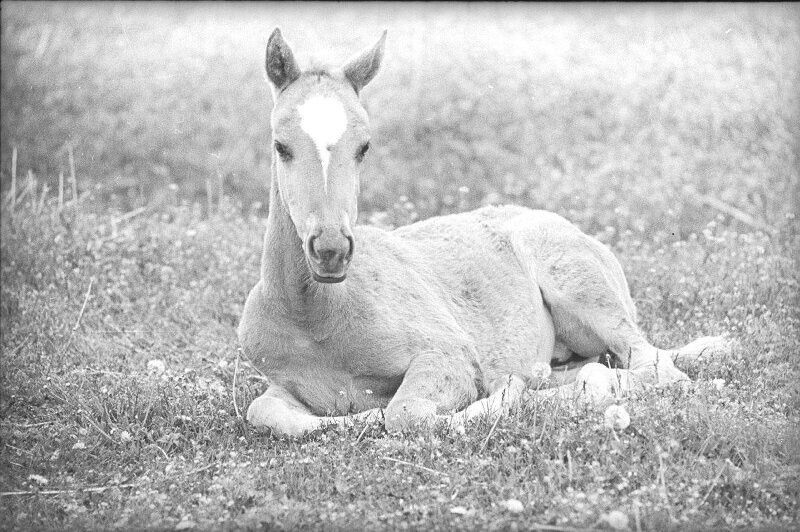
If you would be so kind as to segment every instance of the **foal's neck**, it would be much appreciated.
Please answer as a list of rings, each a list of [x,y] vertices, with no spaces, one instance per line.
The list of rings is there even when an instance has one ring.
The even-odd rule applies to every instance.
[[[311,277],[302,247],[302,241],[298,235],[288,209],[281,197],[274,167],[273,166],[269,209],[262,261],[261,278],[270,300],[281,305],[283,311],[294,319],[318,323],[331,318],[341,306],[346,290],[344,284],[324,284],[316,282]]]

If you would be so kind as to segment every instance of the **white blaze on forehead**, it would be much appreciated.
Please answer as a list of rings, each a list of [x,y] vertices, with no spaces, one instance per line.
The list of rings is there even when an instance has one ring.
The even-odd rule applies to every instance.
[[[309,135],[315,144],[322,164],[325,191],[327,192],[328,181],[327,177],[330,160],[330,150],[339,140],[347,128],[347,115],[341,102],[334,97],[319,95],[314,95],[297,107],[300,118],[300,125],[304,132]]]

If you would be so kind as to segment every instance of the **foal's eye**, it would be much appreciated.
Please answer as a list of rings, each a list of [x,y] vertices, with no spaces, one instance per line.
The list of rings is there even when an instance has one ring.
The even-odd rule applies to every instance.
[[[360,162],[363,160],[368,150],[369,150],[370,144],[369,142],[365,142],[359,149],[356,155],[356,160]]]
[[[282,161],[287,162],[292,159],[292,154],[288,147],[287,147],[279,141],[275,141],[274,144],[275,149]]]

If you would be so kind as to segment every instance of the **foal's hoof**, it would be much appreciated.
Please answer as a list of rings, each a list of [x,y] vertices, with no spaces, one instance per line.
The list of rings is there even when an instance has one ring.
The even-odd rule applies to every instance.
[[[661,385],[684,381],[690,381],[690,377],[676,367],[670,358],[665,359],[654,363],[651,371],[653,378],[652,382],[655,384]],[[648,374],[647,369],[643,368],[643,373]]]
[[[398,433],[408,430],[429,428],[435,424],[437,420],[436,409],[436,404],[432,401],[425,399],[406,399],[391,403],[384,412],[385,428],[390,433]]]
[[[317,428],[318,423],[314,423],[313,417],[294,412],[288,411],[281,402],[265,394],[255,399],[250,405],[246,415],[247,423],[258,433],[270,433],[280,436],[297,437],[302,436]]]
[[[692,368],[699,364],[707,364],[726,359],[731,354],[733,346],[731,340],[723,336],[717,336],[713,337],[704,337],[696,340],[676,351],[670,354],[674,363],[684,369]]]
[[[600,406],[621,396],[622,392],[629,390],[631,385],[630,380],[626,378],[620,378],[623,373],[612,369],[602,364],[596,363],[588,363],[580,370],[576,377],[576,384],[578,396],[590,404]]]
[[[665,352],[660,352],[658,357],[630,368],[630,373],[634,375],[643,383],[657,385],[664,385],[676,382],[685,381],[690,381],[688,375],[676,367],[671,357]]]

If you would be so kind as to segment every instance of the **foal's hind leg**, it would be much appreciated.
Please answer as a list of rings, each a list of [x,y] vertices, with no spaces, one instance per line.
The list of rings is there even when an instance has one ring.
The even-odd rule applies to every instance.
[[[611,252],[598,241],[580,232],[577,228],[560,218],[553,218],[516,242],[518,250],[533,258],[533,273],[552,315],[557,339],[575,354],[587,358],[595,358],[610,353],[615,354],[621,367],[634,370],[647,381],[660,383],[689,379],[686,375],[676,368],[667,351],[658,350],[647,341],[637,327],[635,310],[621,266]]]

